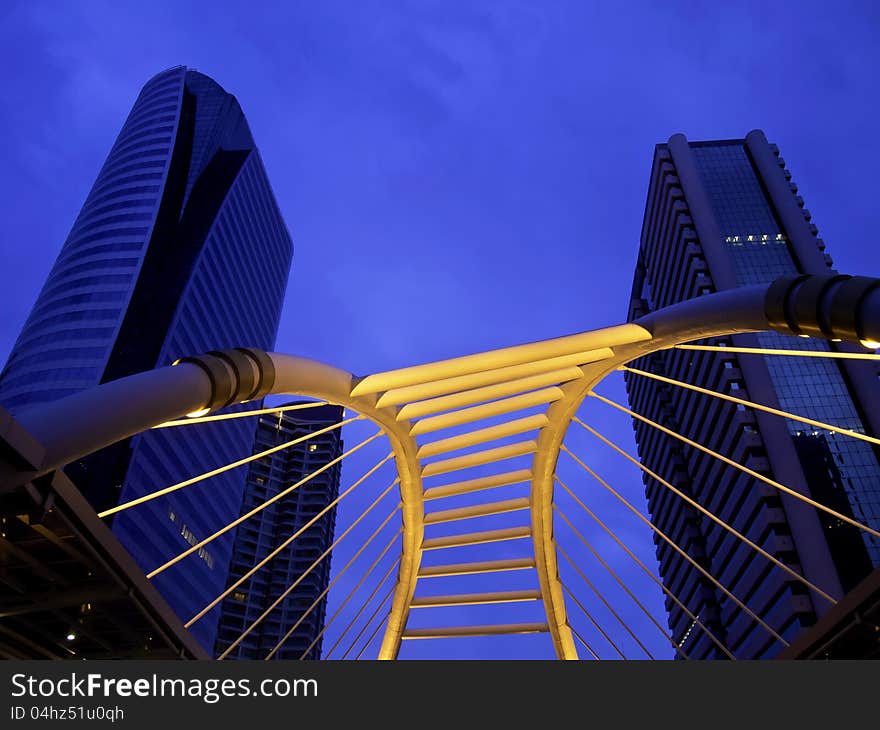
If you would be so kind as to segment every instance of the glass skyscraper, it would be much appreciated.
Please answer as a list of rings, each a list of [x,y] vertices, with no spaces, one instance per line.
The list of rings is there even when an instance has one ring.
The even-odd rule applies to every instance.
[[[240,525],[237,531],[227,585],[233,586],[258,563],[275,551],[280,550],[264,567],[234,589],[223,602],[215,654],[219,656],[274,604],[278,605],[227,655],[232,659],[264,659],[278,646],[273,659],[320,659],[326,600],[332,555],[323,556],[333,541],[335,522],[335,507],[318,516],[338,496],[341,465],[335,464]],[[340,430],[335,429],[251,463],[240,513],[245,514],[340,456],[343,446]],[[260,416],[253,451],[261,452],[326,428],[342,420],[341,406],[324,405],[311,408]],[[283,545],[295,533],[302,533],[290,545]]]
[[[125,375],[169,364],[177,358],[230,347],[273,348],[292,258],[292,244],[243,113],[236,99],[207,76],[178,66],[156,75],[141,90],[32,309],[0,378],[0,402],[13,413]],[[162,429],[138,435],[68,467],[67,472],[98,511],[227,463],[251,451],[254,431],[253,419],[239,419],[193,428]],[[147,572],[223,526],[239,513],[244,485],[243,474],[233,471],[122,513],[111,520],[114,533]],[[233,537],[230,532],[157,577],[154,583],[181,617],[187,619],[225,588]],[[209,649],[214,645],[219,607],[194,627],[195,636]]]
[[[777,148],[757,130],[741,140],[690,142],[678,134],[655,150],[629,315],[632,320],[662,306],[727,288],[768,283],[784,275],[832,273],[832,262]],[[880,467],[877,450],[864,442],[627,373],[627,388],[632,409],[747,466],[875,528],[880,528]],[[634,427],[642,462],[779,559],[834,596],[848,591],[880,563],[880,541],[781,494],[776,490],[638,421]],[[827,359],[746,355],[674,350],[643,357],[637,364],[645,370],[864,433],[880,432],[880,398],[876,365]],[[654,522],[789,642],[828,608],[829,604],[649,478],[645,479],[648,504]],[[665,544],[659,542],[657,551],[663,582],[724,641],[738,659],[774,656],[782,645]],[[667,601],[671,633],[692,657],[719,657],[717,648],[672,601]],[[787,338],[772,332],[711,339],[707,344],[784,349],[828,350],[836,345],[817,340]]]

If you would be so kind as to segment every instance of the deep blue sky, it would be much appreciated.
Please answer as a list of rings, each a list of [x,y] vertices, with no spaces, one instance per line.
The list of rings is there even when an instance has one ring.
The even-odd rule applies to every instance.
[[[880,165],[880,138],[877,134],[880,11],[871,3],[627,3],[624,10],[583,2],[92,2],[5,2],[0,10],[0,125],[5,151],[0,183],[3,228],[0,240],[0,359],[5,359],[34,299],[141,85],[159,70],[181,63],[209,74],[240,99],[295,243],[295,256],[277,349],[306,355],[365,373],[613,324],[624,318],[638,241],[653,145],[680,131],[693,140],[740,137],[758,127],[778,144],[841,271],[876,275],[876,172]],[[592,461],[643,504],[638,476],[598,449]],[[504,640],[491,646],[511,656],[547,656],[550,641],[539,637]],[[421,641],[406,655],[471,653],[483,650]],[[651,560],[652,545],[645,531],[621,518],[640,554]],[[610,420],[605,428],[632,449],[631,431],[625,421]],[[643,581],[641,595],[659,611],[658,593]],[[620,386],[612,383],[606,391],[621,398]]]

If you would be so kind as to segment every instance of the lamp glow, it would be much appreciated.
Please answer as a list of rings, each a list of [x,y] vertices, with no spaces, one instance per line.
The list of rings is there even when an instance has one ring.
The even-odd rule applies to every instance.
[[[191,418],[196,418],[204,416],[210,412],[210,408],[204,408],[186,414],[186,417]]]
[[[880,349],[880,342],[875,340],[867,339],[861,339],[860,344],[864,347],[870,349]]]

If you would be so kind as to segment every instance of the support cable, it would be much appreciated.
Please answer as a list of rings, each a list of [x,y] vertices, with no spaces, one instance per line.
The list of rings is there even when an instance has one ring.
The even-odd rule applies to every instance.
[[[876,537],[880,539],[880,531],[875,530],[820,503],[801,493],[720,454],[686,437],[659,424],[591,391],[589,395],[636,419],[641,421],[666,434],[713,457],[722,462],[737,469],[750,476],[763,482],[788,495],[796,498],[811,506]],[[807,585],[834,604],[834,599],[816,587],[808,583]],[[806,578],[799,577],[803,582]]]
[[[244,631],[217,659],[223,659],[293,591],[336,547],[386,494],[390,491],[390,487],[367,508],[301,575],[276,598],[270,606],[256,619]],[[390,521],[401,507],[399,502],[385,519],[339,573],[346,571],[359,555]]]
[[[348,654],[354,647],[367,628],[373,620],[380,612],[382,608],[392,596],[398,583],[395,582],[380,602],[350,646],[342,655],[343,661],[348,655]],[[379,622],[367,641],[356,656],[354,660],[359,660],[374,639],[382,625],[386,623],[390,615],[390,609],[389,613]]]
[[[876,354],[805,350],[796,350],[765,348],[729,347],[698,345],[675,345],[675,349],[749,354],[830,358],[880,361],[880,355]]]
[[[601,484],[624,504],[633,513],[705,577],[726,596],[745,612],[775,638],[786,646],[789,644],[771,627],[700,564],[627,500],[603,480],[599,480]],[[589,473],[593,473],[576,455],[563,445],[562,449]],[[624,455],[629,456],[613,444],[602,437],[597,433],[596,435]],[[650,475],[662,483],[664,482],[659,477],[650,471]]]
[[[297,482],[281,491],[269,499],[206,538],[202,540],[147,574],[147,578],[151,579],[168,569],[184,558],[195,552],[277,501],[281,499],[312,479],[370,443],[381,435],[381,431],[366,439]]]
[[[644,563],[640,558],[634,554],[602,520],[579,499],[576,495],[557,475],[555,479],[563,488],[599,525],[615,542],[623,550],[639,565],[649,578],[665,592],[688,616],[698,626],[702,629],[705,633],[732,661],[736,658],[726,647],[687,607],[671,590],[664,585]],[[596,479],[600,478],[591,471],[591,473]]]
[[[821,429],[837,433],[873,444],[880,445],[880,439],[855,431],[794,414],[750,401],[707,389],[687,383],[638,369],[625,366],[621,366],[620,370],[628,372],[717,398],[799,422]]]
[[[670,644],[684,659],[688,659],[687,655],[677,642],[673,639],[644,605],[586,538],[574,525],[564,513],[554,504],[554,509],[594,557],[609,573],[616,582],[636,604]]]
[[[366,580],[372,573],[394,544],[401,533],[397,531],[393,536],[364,574],[360,578],[355,586],[341,603],[330,619],[325,621],[321,630],[306,650],[298,659],[304,659],[325,633]],[[303,615],[297,623],[285,636],[281,643],[283,643],[299,624],[329,592],[339,576],[338,574],[334,579]],[[323,657],[328,658],[335,645]],[[395,561],[394,565],[399,564],[399,556]]]
[[[639,461],[627,454],[625,455],[640,467],[644,471],[655,478],[662,484],[690,505],[706,516],[714,522],[737,537],[742,541],[775,565],[830,603],[836,605],[836,600],[831,596],[792,568],[775,557],[727,523],[722,520],[709,510],[664,480],[660,479],[658,475],[644,467]],[[574,418],[578,423],[598,436],[596,432],[590,428],[578,418]],[[753,476],[760,478],[757,473],[747,469],[747,467],[740,467],[748,473]],[[794,495],[800,494],[780,485],[776,485],[788,494],[789,490]],[[810,503],[817,504],[802,495],[798,495],[805,500],[809,500]],[[637,414],[632,413],[632,416],[638,418]],[[736,462],[729,462],[737,467]],[[723,461],[727,458],[719,456]],[[768,478],[761,478],[764,481]],[[607,400],[597,396],[602,400]],[[670,431],[670,436],[674,433]],[[604,437],[599,436],[604,441]],[[610,445],[610,442],[605,441]],[[617,448],[612,445],[612,448]]]
[[[382,576],[378,582],[349,623],[341,633],[334,644],[324,657],[328,659],[339,644],[359,618],[375,596],[376,594],[392,572],[399,564],[400,560],[399,556],[389,567],[387,571]]]
[[[573,627],[569,626],[572,633],[584,647],[592,655],[594,659],[599,660],[600,658],[592,648],[586,641]]]
[[[171,427],[191,425],[201,423],[249,417],[258,415],[271,414],[278,414],[289,411],[311,408],[326,405],[331,405],[326,401],[316,401],[314,402],[302,403],[276,407],[277,408],[267,408],[224,414],[188,418],[170,421],[154,426],[153,429],[158,429]]]
[[[291,447],[334,430],[338,429],[347,424],[365,418],[362,416],[357,416],[318,430],[284,443],[183,481],[98,513],[98,517],[103,518],[155,499],[204,480]]]
[[[629,626],[614,609],[598,589],[561,546],[557,543],[556,547],[558,551],[575,570],[581,578],[587,585],[593,591],[608,610],[624,628],[647,656],[650,659],[654,659],[653,655],[649,651],[635,634]]]
[[[390,454],[375,465],[307,522],[284,540],[273,550],[202,609],[184,624],[187,629],[211,610],[216,605],[268,563],[325,515],[334,508],[348,495],[394,456]],[[389,489],[397,483],[396,479]]]
[[[622,660],[627,660],[627,658],[618,646],[603,629],[602,627],[568,586],[560,581],[560,584],[564,590],[584,614],[587,618],[599,632],[605,640],[615,651]]]

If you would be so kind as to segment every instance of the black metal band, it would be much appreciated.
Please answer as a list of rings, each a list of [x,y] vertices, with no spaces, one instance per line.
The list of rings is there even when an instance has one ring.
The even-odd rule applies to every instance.
[[[868,277],[837,275],[802,275],[794,277],[784,277],[772,282],[765,297],[765,312],[769,328],[782,333],[839,340],[857,344],[866,338],[865,302],[869,295],[880,287],[880,279]]]
[[[268,354],[263,350],[251,348],[236,348],[238,352],[244,353],[252,359],[256,364],[259,375],[258,376],[256,387],[247,399],[252,400],[264,397],[271,391],[274,385],[276,375],[274,365]]]
[[[198,366],[210,377],[212,396],[206,407],[212,411],[232,404],[261,398],[270,392],[275,382],[275,370],[271,358],[262,350],[251,348],[237,348],[221,351],[212,351],[204,355],[180,358],[175,364],[187,362]]]
[[[211,384],[211,398],[206,407],[210,410],[221,408],[228,404],[234,396],[237,379],[231,366],[223,359],[214,355],[207,354],[199,356],[180,358],[176,364],[185,363],[192,363],[201,368],[209,377]]]

